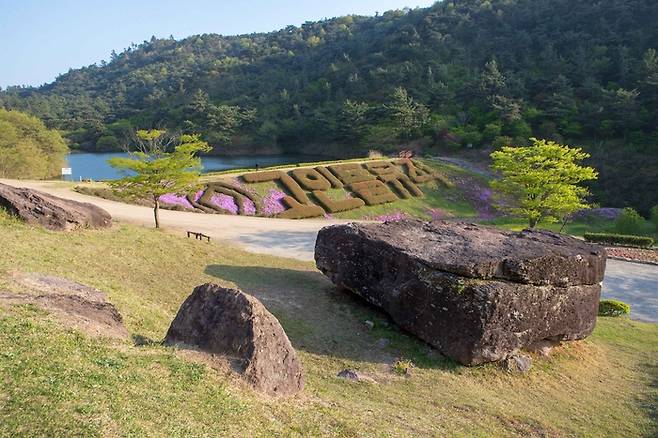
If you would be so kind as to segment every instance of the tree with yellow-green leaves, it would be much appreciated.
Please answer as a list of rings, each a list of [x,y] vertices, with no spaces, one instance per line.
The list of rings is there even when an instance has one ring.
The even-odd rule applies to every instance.
[[[197,189],[199,182],[201,163],[198,153],[211,151],[209,145],[200,139],[198,135],[183,135],[178,138],[178,145],[169,151],[168,143],[165,131],[155,130],[139,130],[137,134],[137,146],[139,150],[131,153],[130,157],[116,157],[109,160],[111,166],[126,171],[127,175],[124,178],[108,182],[119,196],[136,199],[146,199],[151,201],[154,213],[155,227],[160,228],[159,214],[160,197],[167,194],[185,195]]]
[[[589,207],[586,201],[589,192],[587,188],[578,184],[583,182],[596,179],[599,174],[593,168],[579,165],[580,162],[590,156],[580,149],[563,145],[550,141],[531,138],[532,145],[525,147],[506,146],[492,153],[492,169],[500,175],[500,179],[495,179],[491,184],[493,189],[502,195],[509,204],[500,206],[513,215],[527,219],[530,227],[534,228],[541,220],[554,221],[559,220],[576,211]]]
[[[64,165],[68,148],[61,135],[56,130],[50,130],[37,118],[19,111],[7,110],[0,108],[0,178],[21,178],[42,179],[60,175],[61,169]]]

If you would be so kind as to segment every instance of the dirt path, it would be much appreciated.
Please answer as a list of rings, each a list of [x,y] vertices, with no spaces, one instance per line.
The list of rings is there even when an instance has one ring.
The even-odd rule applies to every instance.
[[[319,229],[330,224],[351,222],[347,220],[328,220],[324,219],[296,220],[275,219],[243,216],[217,215],[165,210],[160,210],[161,227],[182,234],[189,230],[202,233],[210,236],[214,239],[234,243],[252,252],[269,254],[312,261],[316,235]],[[48,181],[32,181],[4,180],[0,179],[0,183],[39,190],[62,198],[91,203],[108,211],[115,220],[151,227],[153,226],[153,212],[151,208],[117,202],[78,193],[72,190],[74,184]]]
[[[166,210],[161,210],[161,222],[164,227],[182,235],[188,230],[201,232],[215,239],[236,244],[252,252],[311,261],[313,257],[316,235],[320,228],[331,224],[352,222],[347,220],[292,220],[237,216],[204,214]],[[620,299],[632,305],[632,318],[658,323],[658,266],[644,265],[614,260],[609,260],[603,287],[603,297]],[[37,189],[60,197],[94,204],[108,211],[115,220],[153,227],[153,213],[151,208],[116,202],[78,193],[72,190],[73,185],[57,182],[0,180],[0,183]]]

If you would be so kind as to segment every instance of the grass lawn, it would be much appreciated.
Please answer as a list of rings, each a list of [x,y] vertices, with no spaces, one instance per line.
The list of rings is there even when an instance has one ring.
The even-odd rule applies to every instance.
[[[127,327],[136,342],[89,338],[61,325],[42,309],[29,305],[0,307],[0,436],[80,435],[239,436],[446,436],[574,436],[655,436],[658,432],[656,406],[658,402],[658,325],[600,317],[594,334],[585,341],[564,345],[549,359],[536,358],[532,371],[525,375],[511,375],[494,365],[468,368],[437,356],[427,345],[389,325],[385,316],[352,296],[336,290],[310,263],[252,254],[220,244],[208,244],[149,229],[117,224],[112,230],[61,234],[27,226],[0,215],[0,290],[19,290],[9,274],[13,271],[36,272],[65,277],[104,290],[123,315]],[[240,382],[185,353],[159,344],[182,301],[197,284],[210,281],[239,287],[259,298],[280,320],[303,361],[307,387],[299,396],[277,401],[253,393]],[[353,383],[336,378],[337,373],[348,366],[370,373],[379,384]],[[397,376],[390,368],[397,358],[409,359],[416,365],[409,377]],[[385,349],[374,346],[380,337],[391,340]],[[364,326],[365,319],[376,322],[373,331]]]

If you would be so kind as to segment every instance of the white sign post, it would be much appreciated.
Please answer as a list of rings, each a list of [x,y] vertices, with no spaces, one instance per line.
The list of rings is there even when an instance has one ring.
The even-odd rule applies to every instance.
[[[65,179],[65,176],[71,176],[72,174],[72,168],[68,167],[66,168],[61,168],[61,174],[63,179]]]

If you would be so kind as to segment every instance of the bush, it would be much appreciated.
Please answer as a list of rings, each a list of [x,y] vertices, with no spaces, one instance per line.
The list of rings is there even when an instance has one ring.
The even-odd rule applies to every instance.
[[[496,138],[500,136],[502,129],[500,123],[490,123],[485,126],[482,135],[483,140],[489,142],[493,142]]]
[[[657,230],[658,230],[658,205],[656,205],[650,210],[650,214],[651,222],[653,223]]]
[[[631,309],[630,305],[621,301],[612,299],[606,300],[601,300],[599,304],[598,316],[617,317],[630,314]]]
[[[395,374],[401,375],[405,375],[407,376],[411,374],[411,370],[415,367],[412,361],[403,359],[399,359],[393,364],[392,368]]]
[[[615,231],[620,234],[624,234],[628,235],[633,234],[642,234],[646,227],[646,220],[641,216],[633,208],[627,207],[623,211],[615,223]]]
[[[643,236],[625,235],[606,233],[585,233],[584,236],[585,240],[589,242],[605,244],[613,246],[649,247],[653,245],[654,241],[652,238]]]
[[[495,149],[499,149],[503,147],[512,145],[513,144],[513,140],[511,137],[507,136],[497,136],[492,143],[492,147]]]

